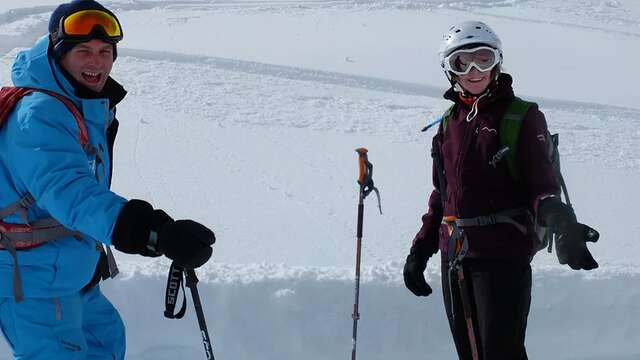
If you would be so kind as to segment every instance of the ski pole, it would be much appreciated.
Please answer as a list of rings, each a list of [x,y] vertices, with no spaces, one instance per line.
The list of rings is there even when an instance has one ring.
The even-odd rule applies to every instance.
[[[374,185],[372,178],[373,165],[368,161],[367,148],[359,148],[355,150],[358,154],[359,174],[357,182],[360,186],[357,219],[357,233],[355,277],[355,298],[352,316],[353,321],[352,336],[352,352],[351,359],[356,360],[357,336],[357,323],[360,317],[359,310],[360,267],[361,261],[362,230],[363,226],[364,200],[372,190],[377,194],[379,209],[382,214],[378,189]]]
[[[448,244],[449,285],[449,290],[451,302],[451,312],[454,324],[456,321],[456,316],[455,307],[453,301],[452,274],[456,271],[458,285],[469,343],[472,356],[472,360],[479,360],[478,347],[473,318],[471,303],[471,298],[466,278],[464,272],[463,261],[468,251],[469,246],[467,236],[463,229],[457,226],[455,216],[444,217],[444,222],[448,226],[450,233]]]
[[[358,208],[357,223],[357,234],[356,255],[355,278],[355,299],[353,307],[352,320],[353,318],[352,337],[352,352],[351,359],[356,360],[357,334],[357,323],[360,317],[359,310],[359,296],[360,274],[361,252],[362,231],[364,206],[363,202],[364,198],[363,186],[361,185],[360,187]],[[363,178],[363,168],[364,170],[363,153],[359,152],[360,158],[359,160],[360,164],[360,174],[358,182]],[[366,152],[364,152],[364,156],[366,156]]]
[[[461,294],[461,298],[467,331],[468,336],[472,354],[472,360],[479,360],[479,355],[478,351],[477,340],[475,334],[472,311],[470,301],[470,296],[467,283],[465,278],[464,271],[461,264],[457,270],[459,290]]]
[[[165,298],[165,309],[164,316],[170,319],[182,319],[186,312],[186,295],[183,283],[191,290],[192,298],[194,303],[203,344],[207,360],[215,360],[212,349],[211,342],[207,327],[197,286],[199,281],[193,269],[185,269],[172,262],[170,269]],[[174,314],[175,307],[177,304],[179,289],[182,289],[183,297],[181,309]]]
[[[203,344],[207,358],[207,360],[215,360],[213,353],[210,339],[199,294],[197,287],[198,279],[194,270],[189,268],[186,272],[186,285],[191,291],[194,304],[200,329]]]

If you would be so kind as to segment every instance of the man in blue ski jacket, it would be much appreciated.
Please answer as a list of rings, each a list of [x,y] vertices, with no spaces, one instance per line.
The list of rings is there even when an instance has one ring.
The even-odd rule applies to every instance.
[[[109,190],[112,165],[113,144],[118,123],[115,117],[115,105],[124,98],[126,91],[108,75],[117,56],[117,44],[123,37],[119,21],[113,13],[93,0],[75,0],[57,7],[50,18],[48,35],[40,38],[32,48],[19,53],[12,69],[12,80],[16,88],[33,88],[34,92],[20,93],[13,109],[8,109],[4,98],[1,112],[9,112],[4,122],[0,120],[0,329],[13,351],[14,359],[44,360],[69,359],[124,359],[125,349],[124,325],[116,310],[100,291],[98,280],[114,275],[115,267],[109,245],[123,252],[153,257],[165,255],[184,268],[196,268],[210,260],[215,234],[205,226],[190,220],[174,220],[166,213],[141,200],[128,200]]]

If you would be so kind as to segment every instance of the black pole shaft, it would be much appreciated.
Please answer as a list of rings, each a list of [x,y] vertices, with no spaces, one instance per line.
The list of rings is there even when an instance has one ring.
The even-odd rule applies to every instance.
[[[203,344],[207,358],[207,360],[215,360],[207,327],[198,290],[197,287],[198,279],[193,269],[187,269],[186,272],[186,286],[191,289],[192,296],[196,312],[202,338]]]
[[[353,318],[352,341],[352,354],[351,359],[356,360],[357,334],[357,323],[360,317],[359,310],[359,298],[360,276],[361,250],[364,206],[363,204],[364,196],[364,190],[361,186],[358,208],[357,223],[357,236],[356,257],[355,280],[355,298],[352,317]]]

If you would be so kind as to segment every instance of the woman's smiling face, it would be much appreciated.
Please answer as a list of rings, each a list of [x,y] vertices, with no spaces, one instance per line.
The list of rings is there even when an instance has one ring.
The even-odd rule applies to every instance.
[[[481,72],[476,67],[472,67],[469,73],[465,75],[458,75],[456,80],[463,89],[467,92],[474,95],[478,95],[483,93],[487,88],[491,82],[492,74],[492,70]]]

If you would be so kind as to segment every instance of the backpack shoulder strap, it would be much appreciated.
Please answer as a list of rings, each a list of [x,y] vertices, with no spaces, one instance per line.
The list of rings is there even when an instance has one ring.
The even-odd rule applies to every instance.
[[[0,108],[0,125],[2,125],[6,120],[19,100],[23,97],[32,92],[30,89],[13,87],[2,87],[0,90],[0,104],[3,104]]]
[[[510,174],[514,179],[519,180],[519,173],[517,163],[517,153],[519,136],[522,123],[529,109],[536,104],[532,102],[525,101],[517,97],[515,97],[506,110],[500,123],[500,142],[502,146],[507,146],[509,150],[506,155],[506,159]]]
[[[439,191],[443,202],[447,200],[446,185],[446,180],[444,176],[444,171],[441,153],[440,150],[442,139],[446,130],[449,118],[456,104],[453,104],[446,110],[442,116],[422,130],[425,131],[431,127],[440,124],[437,134],[433,137],[432,141],[431,156],[434,163],[438,178],[437,190]]]
[[[14,261],[13,274],[14,297],[17,303],[23,300],[22,282],[19,268],[17,251],[37,247],[47,242],[67,237],[74,237],[78,239],[83,239],[81,233],[65,228],[53,218],[42,219],[29,223],[27,216],[27,210],[36,202],[31,195],[27,195],[15,203],[0,209],[0,250],[8,250]],[[94,147],[89,142],[88,134],[82,114],[72,101],[64,96],[44,89],[17,87],[1,87],[0,92],[0,127],[4,124],[16,105],[23,97],[36,92],[44,93],[61,101],[73,116],[79,129],[79,142],[85,152],[96,155],[99,160],[99,155]],[[100,269],[100,278],[115,277],[118,273],[117,264],[109,246],[106,253],[107,263],[106,269]],[[5,216],[18,212],[26,224],[9,224],[1,221]],[[98,245],[100,249],[104,254],[103,245]]]
[[[79,129],[79,141],[84,149],[89,144],[87,131],[82,114],[72,101],[64,96],[54,92],[42,89],[21,87],[2,87],[0,90],[0,103],[2,106],[0,109],[0,126],[5,122],[16,105],[23,97],[36,92],[42,92],[57,99],[63,103],[73,116]]]
[[[442,116],[442,133],[445,133],[446,131],[449,119],[451,116],[455,107],[455,103],[448,108]]]

